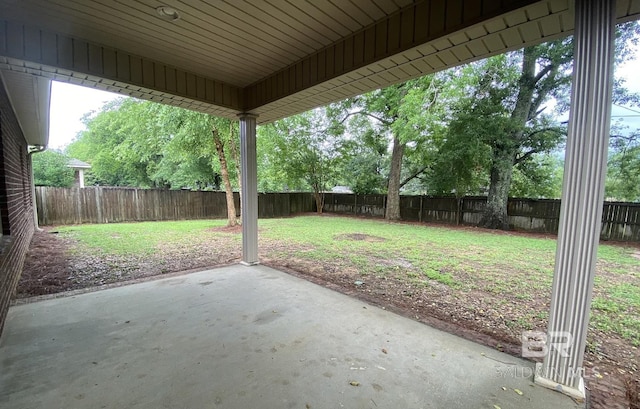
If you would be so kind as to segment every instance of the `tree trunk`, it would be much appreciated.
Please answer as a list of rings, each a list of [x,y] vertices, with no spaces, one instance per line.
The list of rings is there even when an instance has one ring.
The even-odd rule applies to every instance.
[[[493,157],[490,175],[490,184],[485,211],[480,222],[481,226],[487,228],[508,230],[509,226],[507,210],[508,198],[515,159],[515,149],[511,148],[504,148],[496,147],[493,151]]]
[[[314,192],[314,196],[316,204],[317,212],[317,214],[322,214],[323,212],[324,201],[325,197],[323,192],[315,191]]]
[[[524,129],[528,121],[536,84],[535,76],[536,64],[536,55],[534,47],[528,47],[523,50],[523,60],[516,103],[511,115],[511,120],[516,130],[509,133],[502,142],[494,145],[492,151],[492,163],[490,175],[490,183],[486,207],[479,225],[486,228],[509,230],[507,207],[508,198],[516,155],[522,144]]]
[[[241,162],[238,146],[238,142],[235,137],[234,132],[234,124],[232,121],[230,125],[229,140],[229,147],[231,151],[231,154],[235,163],[236,170],[237,174],[239,191],[240,207],[242,202],[242,185]],[[240,216],[243,210],[240,208]]]
[[[217,152],[221,170],[221,174],[225,187],[227,207],[228,221],[227,226],[232,227],[237,225],[236,211],[232,188],[229,177],[227,161],[225,156],[223,143],[217,130],[213,130],[213,137]]]
[[[391,165],[388,184],[387,205],[385,215],[385,219],[390,220],[400,220],[400,194],[399,196],[400,185],[401,169],[405,146],[405,144],[401,143],[397,136],[394,136],[391,160]]]

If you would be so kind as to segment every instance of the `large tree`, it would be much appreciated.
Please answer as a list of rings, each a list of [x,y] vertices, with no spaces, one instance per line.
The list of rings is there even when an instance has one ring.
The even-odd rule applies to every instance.
[[[223,184],[226,195],[228,226],[235,226],[238,222],[234,196],[234,185],[239,179],[233,164],[236,160],[231,155],[237,148],[237,122],[183,109],[164,106],[166,116],[163,116],[163,133],[171,136],[163,149],[163,156],[158,166],[158,171],[152,175],[153,180],[183,181],[191,181],[201,185],[205,183]],[[176,179],[179,174],[181,179]]]
[[[92,164],[92,182],[102,185],[115,186],[166,187],[166,181],[156,180],[153,177],[163,156],[162,149],[171,137],[162,131],[163,120],[161,117],[164,107],[158,104],[123,98],[107,103],[100,112],[87,113],[84,118],[86,129],[78,134],[77,138],[66,150],[70,156]]]
[[[537,154],[551,152],[563,142],[566,130],[555,118],[568,110],[573,56],[573,45],[571,37],[530,47],[514,52],[493,57],[470,65],[464,68],[468,75],[477,79],[472,83],[466,82],[466,95],[458,102],[449,127],[456,130],[457,136],[482,145],[478,151],[489,153],[488,166],[489,183],[486,208],[480,224],[488,228],[508,229],[507,204],[513,177],[514,167],[531,171]],[[618,29],[617,56],[619,62],[628,56],[628,45],[638,29],[637,24],[627,24]],[[617,88],[615,99],[629,99],[629,94]],[[555,104],[555,113],[550,106]]]
[[[438,122],[434,120],[439,116],[442,105],[439,96],[445,83],[436,76],[431,75],[382,89],[344,101],[340,106],[343,112],[341,123],[354,116],[364,116],[371,122],[372,130],[387,139],[390,151],[390,156],[387,183],[387,196],[385,214],[385,218],[389,220],[400,220],[400,190],[406,183],[422,174],[428,168],[420,163],[417,168],[412,169],[408,178],[403,179],[403,165],[408,149],[415,155],[424,149],[428,149],[432,128]]]
[[[489,228],[508,229],[507,204],[514,166],[529,160],[536,153],[547,152],[555,148],[562,142],[565,133],[560,124],[554,123],[550,113],[546,114],[543,104],[553,97],[555,92],[570,85],[571,44],[567,39],[527,48],[520,51],[492,58],[480,64],[479,85],[472,96],[471,113],[478,117],[471,131],[479,135],[491,151],[487,205],[480,224]]]
[[[238,142],[237,122],[175,107],[131,99],[121,99],[106,105],[101,112],[88,114],[85,118],[87,130],[80,133],[76,141],[68,147],[68,152],[75,157],[92,164],[94,182],[105,185],[146,187],[218,189],[223,183],[227,196],[229,225],[235,225],[237,221],[233,192],[234,185],[239,187]]]
[[[333,128],[329,124],[324,109],[320,108],[283,119],[259,128],[258,133],[258,145],[262,147],[260,157],[261,167],[267,168],[267,172],[261,173],[265,178],[276,179],[272,183],[276,190],[311,190],[314,195],[317,212],[322,214],[324,203],[324,192],[332,187],[336,179],[337,162],[341,144],[341,136],[333,132]]]
[[[493,101],[494,106],[502,105],[504,109],[504,124],[502,130],[485,139],[492,151],[489,189],[486,209],[481,222],[484,227],[508,229],[507,204],[514,166],[522,165],[531,160],[536,153],[551,151],[563,141],[564,131],[554,121],[545,105],[553,98],[559,107],[556,114],[567,110],[570,102],[568,98],[571,80],[571,68],[573,60],[573,42],[571,37],[526,48],[517,52],[508,54],[502,69],[495,76],[489,69],[481,77],[481,85],[474,96],[479,103],[473,108],[481,108],[483,103],[495,96],[492,90],[487,88],[487,81],[491,81],[490,89],[497,85],[499,89],[510,90],[500,101]],[[616,46],[616,62],[620,63],[629,57],[630,45],[638,40],[639,27],[636,22],[618,26]],[[627,101],[635,97],[616,84],[614,91],[614,101]]]
[[[230,227],[238,225],[238,220],[236,216],[236,210],[227,157],[225,150],[225,145],[230,152],[235,150],[229,146],[236,146],[234,138],[234,123],[225,119],[211,117],[212,131],[213,140],[215,145],[221,172],[221,176],[225,187],[228,221],[227,225]]]

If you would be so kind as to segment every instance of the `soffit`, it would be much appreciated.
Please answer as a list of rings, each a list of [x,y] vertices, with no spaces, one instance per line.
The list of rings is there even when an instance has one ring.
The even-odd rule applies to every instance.
[[[572,2],[567,0],[429,0],[412,2],[407,0],[320,0],[172,1],[160,2],[149,0],[0,0],[0,69],[32,74],[232,118],[239,112],[248,111],[258,114],[258,123],[265,123],[335,101],[475,60],[571,34],[573,27]],[[634,20],[640,13],[640,0],[618,0],[618,21]],[[153,13],[161,3],[175,8],[183,16],[176,22],[163,21]]]
[[[27,144],[44,146],[48,145],[49,118],[50,82],[47,78],[11,71],[0,70],[0,77],[4,85]]]
[[[397,11],[412,0],[316,0],[312,1],[294,0],[212,0],[208,1],[192,0],[90,0],[0,0],[0,15],[5,20],[27,22],[42,29],[78,38],[174,66],[199,75],[239,87],[244,87],[296,61]],[[180,18],[172,22],[163,20],[157,15],[156,8],[163,5],[169,6],[179,12]]]
[[[441,38],[431,41],[326,81],[311,86],[299,92],[278,98],[256,107],[251,111],[259,115],[259,123],[266,123],[320,106],[408,80],[414,78],[531,45],[564,37],[573,34],[574,22],[572,2],[564,0],[550,0],[535,3],[474,25]],[[640,18],[640,0],[617,0],[617,21],[622,23]]]

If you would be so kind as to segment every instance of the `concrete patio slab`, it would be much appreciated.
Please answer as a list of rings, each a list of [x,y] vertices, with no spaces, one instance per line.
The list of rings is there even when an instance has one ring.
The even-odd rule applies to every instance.
[[[232,266],[86,294],[11,307],[0,345],[0,407],[5,408],[412,408],[581,408],[568,397],[532,384],[533,364],[462,339],[265,266]]]

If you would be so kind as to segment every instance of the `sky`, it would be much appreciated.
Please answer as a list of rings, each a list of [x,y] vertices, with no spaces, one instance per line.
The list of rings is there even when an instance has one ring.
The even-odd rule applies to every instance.
[[[52,81],[52,85],[50,105],[50,113],[49,148],[58,149],[62,149],[68,145],[76,136],[81,131],[85,129],[85,127],[81,120],[86,113],[93,111],[97,111],[107,102],[115,99],[121,97],[121,95],[91,88],[56,81]]]
[[[81,120],[84,115],[92,111],[97,111],[107,102],[122,96],[121,95],[91,88],[53,81],[50,108],[50,121],[49,148],[56,149],[64,149],[85,127]],[[627,87],[630,91],[640,92],[640,74],[637,69],[640,58],[640,47],[635,47],[635,58],[616,68],[616,77],[625,79]],[[624,116],[624,122],[632,128],[640,128],[640,108],[630,109],[614,106],[612,110],[612,120]]]

